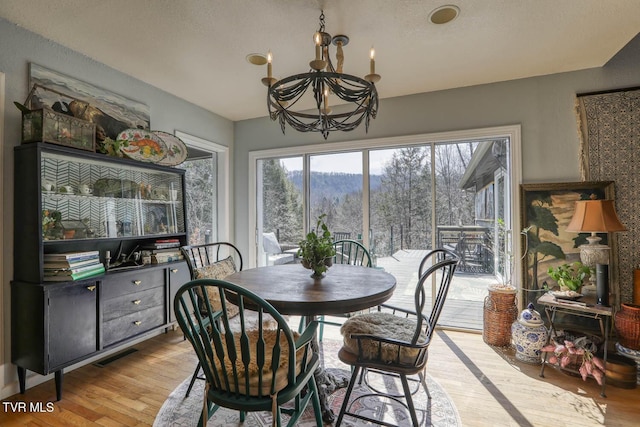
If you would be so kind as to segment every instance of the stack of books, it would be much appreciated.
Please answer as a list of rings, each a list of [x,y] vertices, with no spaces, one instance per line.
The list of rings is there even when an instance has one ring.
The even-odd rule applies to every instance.
[[[148,244],[142,246],[142,249],[149,250],[153,250],[174,249],[180,247],[180,243],[179,239],[175,238],[169,239],[159,239],[152,243]]]
[[[105,267],[100,261],[98,251],[87,251],[85,252],[73,252],[54,254],[44,254],[44,281],[69,281],[78,280],[105,273]]]
[[[152,243],[143,246],[142,249],[151,252],[151,264],[159,264],[176,261],[184,259],[184,257],[179,249],[180,245],[179,239],[159,239]]]
[[[162,250],[156,250],[152,252],[151,257],[151,264],[159,264],[169,262],[178,261],[184,259],[184,257],[179,249],[166,249]]]

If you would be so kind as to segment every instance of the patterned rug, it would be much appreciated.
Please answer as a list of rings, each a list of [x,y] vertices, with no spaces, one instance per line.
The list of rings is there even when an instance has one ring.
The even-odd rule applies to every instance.
[[[155,419],[153,427],[186,426],[196,426],[202,409],[204,382],[198,379],[188,398],[184,398],[191,377],[184,380],[170,395],[161,408]],[[427,383],[432,399],[428,400],[421,386],[413,398],[421,426],[448,427],[456,427],[461,426],[459,415],[452,401],[444,389],[428,375]],[[358,401],[358,408],[351,408],[354,412],[403,426],[411,426],[411,420],[406,408],[390,399],[385,399],[375,396],[366,396]],[[271,414],[264,412],[248,413],[244,424],[240,424],[238,411],[221,408],[210,418],[208,425],[217,426],[271,427]],[[325,340],[322,344],[325,367],[329,373],[339,377],[349,377],[348,367],[340,362],[337,356],[341,343],[334,340]],[[400,382],[389,377],[370,374],[370,381],[377,389],[402,390]],[[342,387],[329,396],[328,402],[335,415],[339,413],[346,389]],[[297,424],[301,427],[316,426],[311,403]],[[349,427],[369,426],[372,424],[350,417],[345,417],[342,426]],[[364,382],[362,386],[355,386],[351,399],[370,393]],[[283,425],[286,425],[287,416],[283,415]]]

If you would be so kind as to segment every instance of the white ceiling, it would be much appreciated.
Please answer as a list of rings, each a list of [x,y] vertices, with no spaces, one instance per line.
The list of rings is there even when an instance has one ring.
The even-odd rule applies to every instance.
[[[118,70],[234,121],[267,115],[266,89],[259,80],[266,75],[266,66],[251,65],[245,60],[248,53],[273,51],[273,74],[277,77],[308,71],[308,63],[314,56],[313,34],[317,30],[320,8],[324,9],[327,32],[333,35],[346,34],[351,41],[345,48],[345,73],[362,76],[369,73],[369,49],[374,45],[376,52],[376,72],[383,76],[377,87],[381,98],[391,97],[603,66],[640,31],[640,0],[279,0],[0,0],[0,16],[36,33]],[[432,25],[427,18],[433,9],[448,3],[457,5],[462,11],[457,19],[446,25]]]

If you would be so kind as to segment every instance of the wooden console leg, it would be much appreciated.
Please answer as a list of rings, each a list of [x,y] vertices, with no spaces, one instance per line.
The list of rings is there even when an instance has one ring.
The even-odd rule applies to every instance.
[[[61,370],[55,372],[55,376],[56,396],[56,400],[59,401],[61,400],[62,396],[63,373],[63,372],[62,368]]]
[[[19,366],[18,365],[17,370],[19,382],[20,394],[24,394],[26,390],[26,369]]]

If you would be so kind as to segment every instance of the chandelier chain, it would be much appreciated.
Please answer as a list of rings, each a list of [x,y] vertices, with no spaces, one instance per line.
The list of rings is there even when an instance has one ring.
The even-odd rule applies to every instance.
[[[321,33],[325,31],[325,16],[323,10],[321,10],[321,13],[319,19],[320,25],[319,32],[321,32]]]

